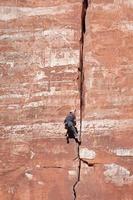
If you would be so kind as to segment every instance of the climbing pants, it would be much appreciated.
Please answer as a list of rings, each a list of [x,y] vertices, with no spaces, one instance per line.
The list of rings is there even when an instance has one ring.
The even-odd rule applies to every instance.
[[[72,131],[74,138],[78,138],[78,134],[77,130],[71,121],[68,121],[66,125],[68,132],[68,136]]]

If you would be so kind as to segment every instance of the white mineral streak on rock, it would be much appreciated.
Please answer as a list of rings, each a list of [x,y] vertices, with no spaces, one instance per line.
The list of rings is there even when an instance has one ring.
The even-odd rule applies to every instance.
[[[52,67],[59,66],[57,67],[61,66],[70,65],[75,65],[79,63],[78,59],[79,57],[79,50],[73,50],[69,48],[62,48],[57,51],[57,49],[53,50],[54,49],[50,50],[52,49],[46,49],[45,57],[46,55],[45,67],[49,67],[48,66]]]
[[[22,107],[25,108],[29,108],[33,107],[34,108],[42,106],[45,106],[47,104],[43,101],[36,101],[38,102],[33,102],[29,103]]]
[[[90,133],[102,134],[100,133],[105,134],[103,133],[107,134],[110,134],[110,131],[115,130],[121,130],[119,131],[125,130],[130,128],[131,130],[133,127],[133,119],[129,119],[125,120],[122,119],[118,120],[108,119],[104,119],[102,120],[92,120],[84,121],[82,122],[83,126],[83,131],[87,132],[85,133],[89,133],[92,132]]]
[[[102,77],[103,78],[96,81],[98,82],[99,80],[99,84],[98,84],[100,88],[102,82],[104,81],[102,80],[108,76],[108,71],[105,66],[101,65],[103,64],[99,62],[92,53],[93,52],[88,52],[87,54],[86,52],[85,61],[89,63],[89,65],[93,65],[92,66],[88,71],[88,75],[89,74],[86,78],[86,84],[88,89],[88,85],[90,89],[92,89],[94,84],[96,84],[95,75],[96,73],[100,73]]]
[[[93,117],[100,118],[98,119],[102,118],[106,118],[106,116],[110,116],[111,117],[115,115],[113,114],[118,115],[121,113],[121,112],[119,108],[110,108],[112,109],[108,108],[110,109],[104,109],[100,110],[100,109],[95,112],[88,112],[88,116]]]
[[[131,8],[132,7],[133,9],[133,1],[131,0],[123,0],[123,3]]]
[[[48,104],[48,101],[45,100],[45,101],[37,101],[37,102],[31,102],[31,103],[26,104],[25,106],[23,106],[23,108],[30,108],[33,107],[33,108],[40,107],[40,106],[46,106]],[[54,106],[59,106],[59,102],[58,101],[55,101],[55,98],[53,102],[54,102]],[[62,105],[66,105],[66,100],[68,102],[68,100],[67,99],[64,99],[64,103],[62,102]],[[54,91],[51,91],[51,95],[52,95],[52,93],[54,93]],[[52,102],[52,100],[50,100]],[[74,92],[75,93],[75,92]],[[43,95],[42,95],[43,96]],[[53,97],[54,98],[54,97]],[[64,97],[65,98],[65,97]],[[72,101],[71,101],[72,102]],[[54,107],[53,108],[54,108]]]
[[[18,155],[24,153],[25,154],[29,153],[29,146],[26,144],[17,144],[13,145],[13,146],[11,150],[11,153],[15,155]]]
[[[90,90],[92,88],[93,88],[94,79],[95,67],[92,67],[92,68],[89,74],[90,74],[88,81]]]
[[[13,105],[9,105],[5,108],[12,110],[16,110],[21,108],[21,106],[20,105],[12,104]],[[1,105],[0,104],[0,106],[1,106]],[[4,106],[4,105],[3,104],[3,106]]]
[[[97,24],[92,24],[91,27],[91,31],[95,33],[99,31],[105,31],[107,29],[106,26],[101,25]]]
[[[119,95],[115,96],[112,96],[108,97],[108,102],[110,102],[115,106],[116,106],[123,105],[121,106],[128,105],[132,105],[133,101],[133,96],[126,96],[122,95],[118,96]]]
[[[46,76],[44,72],[42,71],[38,71],[35,76],[35,81],[41,80],[45,78]]]
[[[40,168],[41,166],[40,165],[36,165],[36,168]]]
[[[27,94],[22,94],[24,95],[20,94],[12,94],[2,95],[0,96],[0,100],[11,98],[16,98],[16,99],[24,97],[22,98],[28,98],[29,96],[28,92]]]
[[[88,52],[85,57],[85,61],[90,63],[94,65],[93,66],[88,73],[89,73],[89,77],[87,77],[86,82],[87,88],[89,85],[90,90],[93,86],[94,80],[94,76],[95,70],[95,68],[96,70],[95,65],[98,65],[99,67],[99,62],[93,57],[92,52]]]
[[[80,158],[87,159],[93,159],[97,156],[96,155],[95,151],[91,150],[90,150],[87,148],[80,148]]]
[[[17,98],[15,99],[24,98],[36,97],[43,96],[50,96],[54,94],[55,95],[63,96],[64,94],[64,93],[61,92],[63,91],[55,91],[55,89],[53,94],[53,90],[48,91],[50,92],[44,91],[46,92],[36,92],[31,94],[27,93],[23,94],[12,94],[2,95],[0,96],[0,100],[6,99]],[[74,91],[70,89],[72,88],[69,89],[71,90],[65,91],[66,96],[67,95],[71,96],[73,94],[78,94],[78,91]],[[34,103],[43,103],[43,101],[39,101],[37,102],[32,102],[24,106],[23,108],[28,107],[33,104],[33,108],[34,107]]]
[[[111,151],[111,152],[117,154],[115,155],[124,157],[129,156],[130,157],[131,156],[132,158],[133,154],[133,149],[129,149],[120,148],[112,150]]]
[[[9,187],[8,189],[8,193],[13,194],[15,189],[14,187]]]
[[[44,185],[44,182],[42,181],[38,181],[39,186],[40,185]]]
[[[104,165],[105,167],[104,175],[106,179],[106,182],[110,182],[113,183],[118,186],[123,186],[125,184],[132,184],[133,182],[133,175],[131,175],[130,171],[123,167],[114,163],[110,164],[106,164]]]
[[[120,4],[108,3],[109,4],[102,3],[96,4],[98,3],[92,3],[91,6],[92,9],[98,10],[102,11],[113,12],[117,11],[120,7]]]
[[[133,21],[130,21],[122,20],[120,21],[116,23],[116,22],[112,24],[111,29],[117,29],[124,32],[131,32],[132,34],[133,30]]]
[[[132,6],[133,8],[133,1],[131,0],[114,0],[114,3],[107,3],[109,4],[102,3],[96,4],[98,3],[93,3],[91,4],[91,8],[97,10],[102,10],[110,12],[114,12],[121,8],[121,6],[126,5],[131,8]]]
[[[38,7],[34,8],[24,7],[12,7],[4,6],[0,6],[0,20],[6,21],[20,18],[26,16],[26,17],[29,16],[43,16],[48,15],[46,16],[51,15],[49,16],[54,15],[59,15],[65,13],[69,11],[70,12],[72,11],[73,7],[70,3],[69,5],[63,5],[51,7]]]
[[[6,136],[9,137],[10,137],[11,141],[15,141],[13,142],[20,141],[29,141],[36,138],[64,138],[64,135],[66,131],[64,128],[64,124],[61,122],[62,123],[58,123],[54,122],[56,123],[46,123],[36,124],[24,125],[10,126],[4,127],[6,126],[0,126],[0,130],[1,129],[3,133],[6,132]],[[2,138],[6,137],[5,136],[4,133],[1,137]],[[54,136],[53,133],[53,129],[54,131]]]
[[[27,172],[26,171],[25,175],[28,179],[30,182],[33,178],[33,175]]]
[[[6,131],[6,134],[10,136],[14,140],[19,140],[19,136],[22,141],[24,137],[28,139],[31,139],[33,136],[37,138],[44,137],[53,137],[53,129],[55,138],[58,137],[64,137],[64,135],[65,131],[63,122],[55,123],[57,122],[50,123],[38,123],[26,125],[27,124],[20,125],[4,126],[0,126],[0,129],[2,129],[2,131]],[[95,134],[110,134],[111,131],[117,130],[121,131],[133,128],[133,121],[132,119],[122,120],[117,120],[105,119],[103,120],[93,120],[83,121],[83,130],[85,133],[86,134],[94,133]],[[28,133],[29,134],[24,134],[24,133]],[[78,125],[78,120],[77,123]]]
[[[133,1],[131,0],[114,0],[114,4],[117,5],[121,5],[119,4],[129,6],[130,8],[133,7]]]
[[[35,30],[34,32],[28,32],[28,31],[16,33],[11,33],[13,32],[6,34],[6,33],[2,35],[0,35],[0,40],[16,40],[14,41],[18,40],[22,40],[20,39],[25,40],[23,39],[27,40],[32,37],[35,37],[36,39],[43,38],[47,39],[48,42],[48,40],[52,41],[56,39],[54,38],[58,39],[56,37],[60,38],[60,41],[62,37],[63,40],[67,40],[69,41],[71,37],[71,41],[73,39],[74,35],[74,30],[69,29],[65,28],[52,28],[48,30],[38,30],[40,31]]]
[[[119,24],[117,26],[119,29],[125,32],[126,31],[132,32],[133,30],[133,21],[123,21],[119,22]]]
[[[14,61],[10,61],[4,60],[2,61],[1,59],[0,64],[2,65],[6,65],[7,68],[10,69],[14,67]]]
[[[77,175],[77,171],[75,170],[69,170],[68,173],[70,176],[76,176]]]
[[[50,87],[50,91],[53,95],[56,91],[56,87]]]
[[[76,67],[72,69],[66,69],[65,68],[64,73],[77,73],[77,68]]]
[[[30,158],[31,159],[33,159],[35,155],[36,154],[32,151],[30,151],[30,155],[31,153]]]

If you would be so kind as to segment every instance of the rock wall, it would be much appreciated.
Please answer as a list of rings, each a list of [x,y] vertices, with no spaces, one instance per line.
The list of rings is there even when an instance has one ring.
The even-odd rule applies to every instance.
[[[77,156],[76,146],[74,142],[67,146],[65,138],[65,132],[63,122],[64,118],[68,111],[79,107],[79,94],[77,82],[77,70],[79,63],[79,47],[81,10],[82,6],[81,1],[66,0],[64,1],[46,1],[42,0],[36,1],[32,0],[20,1],[22,0],[5,1],[0,1],[0,48],[1,52],[0,57],[0,146],[0,200],[28,200],[73,199],[73,186],[77,178],[77,160],[73,161]]]
[[[86,161],[81,163],[81,170],[80,174],[81,178],[77,188],[77,199],[89,199],[102,200],[106,199],[113,200],[124,200],[133,198],[132,186],[133,186],[133,138],[132,134],[133,126],[133,98],[132,94],[133,76],[133,67],[132,63],[133,59],[133,47],[132,43],[133,35],[133,16],[132,18],[133,5],[131,1],[120,0],[112,1],[102,1],[95,0],[90,3],[86,16],[86,32],[84,36],[84,56],[83,60],[84,84],[84,103],[83,120],[82,145],[80,149],[80,157]]]
[[[74,199],[83,200],[102,200],[106,199],[113,200],[133,200],[133,194],[132,190],[133,184],[133,139],[132,135],[133,125],[133,113],[132,109],[133,99],[132,95],[133,75],[132,65],[133,55],[132,35],[133,33],[133,5],[131,0],[94,0],[90,1],[72,0],[55,1],[37,0],[16,0],[1,0],[0,5],[0,84],[0,192],[0,200],[51,200],[55,199],[64,200],[70,200]],[[78,127],[82,143],[79,147],[72,139],[68,145],[65,139],[65,132],[63,122],[65,116],[69,111],[77,109],[77,117]]]
[[[1,95],[0,99],[1,107],[1,125],[8,126],[8,129],[17,128],[14,132],[23,130],[24,132],[29,131],[38,135],[38,127],[44,135],[53,133],[54,127],[58,126],[58,131],[56,131],[55,135],[60,134],[62,129],[62,120],[67,112],[79,104],[78,98],[77,75],[77,70],[79,63],[79,48],[80,26],[81,5],[81,1],[73,1],[37,1],[6,1],[0,2],[0,20],[1,34],[0,38],[1,56],[1,70],[0,72],[1,78],[0,82],[1,86]],[[9,134],[11,134],[11,130],[9,130]]]

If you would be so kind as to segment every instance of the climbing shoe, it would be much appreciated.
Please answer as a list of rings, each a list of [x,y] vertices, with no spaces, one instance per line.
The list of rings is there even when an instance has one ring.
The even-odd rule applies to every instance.
[[[67,139],[67,143],[69,144],[69,139]]]

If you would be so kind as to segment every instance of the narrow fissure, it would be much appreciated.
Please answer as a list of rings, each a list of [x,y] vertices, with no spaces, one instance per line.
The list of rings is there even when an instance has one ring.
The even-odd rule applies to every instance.
[[[94,166],[101,163],[93,162],[95,163],[90,163],[85,160],[81,158],[80,157],[81,162],[82,162],[88,166],[89,167],[96,167]]]
[[[83,64],[84,42],[84,35],[86,31],[86,14],[88,6],[88,0],[82,0],[82,4],[81,21],[81,30],[80,47],[80,56],[78,72],[79,74],[79,84],[80,100],[80,124],[79,139],[82,143],[81,132],[82,134],[82,122],[83,116],[84,100],[84,73]],[[81,166],[83,161],[80,157],[80,146],[81,145],[77,144],[77,158],[79,163],[78,168],[78,174],[77,179],[73,186],[73,190],[74,200],[78,199],[77,198],[76,187],[80,181]]]
[[[63,167],[59,166],[43,166],[43,168],[49,169],[47,168],[52,169],[65,169]]]

